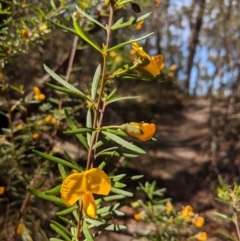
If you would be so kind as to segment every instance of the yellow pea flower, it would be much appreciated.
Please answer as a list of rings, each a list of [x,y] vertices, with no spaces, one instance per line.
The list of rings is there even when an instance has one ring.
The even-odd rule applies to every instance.
[[[207,239],[207,233],[205,232],[201,232],[199,233],[194,236],[197,240],[202,241],[206,241]]]
[[[198,228],[201,228],[204,224],[205,221],[203,217],[199,216],[198,216],[192,220],[193,224]]]
[[[138,53],[139,57],[142,62],[138,67],[142,74],[146,76],[151,76],[155,77],[159,75],[160,74],[160,70],[165,66],[163,61],[163,57],[162,55],[152,56],[152,57],[145,53],[142,47],[140,46],[135,42],[132,43],[132,48]]]
[[[39,133],[33,133],[32,136],[33,139],[35,139],[39,138]]]
[[[47,115],[45,118],[46,123],[47,122],[51,121],[52,117],[51,115]]]
[[[145,211],[140,211],[142,212],[136,213],[134,215],[134,219],[137,221],[144,220],[146,217],[147,216]]]
[[[82,199],[83,206],[83,210],[87,216],[91,218],[95,218],[97,210],[97,207],[94,199],[93,194],[108,195],[110,191],[111,187],[111,183],[109,178],[106,173],[102,170],[97,168],[93,168],[81,173],[73,173],[66,177],[63,182],[60,191],[62,200],[64,201],[67,206],[73,205],[77,200]]]
[[[140,30],[142,27],[144,23],[144,20],[143,20],[139,22],[138,23],[135,28],[136,30]]]
[[[34,94],[34,98],[39,101],[42,101],[46,98],[44,94],[42,94],[39,88],[35,86],[33,88]]]
[[[186,221],[190,221],[193,216],[194,216],[193,209],[190,205],[186,205],[188,206],[185,206],[181,212],[182,217],[183,216]]]
[[[171,203],[171,202],[168,201],[165,206],[165,209],[167,213],[171,213],[173,211],[173,207]]]
[[[139,140],[146,141],[150,139],[154,134],[156,130],[155,124],[150,123],[139,122],[141,123],[130,122],[132,123],[125,124],[121,126],[121,130],[124,131],[127,135]]]

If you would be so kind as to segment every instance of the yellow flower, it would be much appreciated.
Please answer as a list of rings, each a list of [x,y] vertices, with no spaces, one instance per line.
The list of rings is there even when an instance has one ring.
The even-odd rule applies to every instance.
[[[57,122],[56,118],[53,117],[51,120],[52,124],[56,124]]]
[[[47,115],[45,118],[46,123],[47,122],[51,121],[52,117],[51,115]]]
[[[202,241],[206,241],[207,239],[207,233],[205,232],[202,232],[198,233],[198,234],[194,236],[197,240]]]
[[[34,98],[39,101],[43,101],[45,99],[45,95],[41,93],[40,89],[39,88],[35,86],[34,88],[33,86],[34,95],[35,93]]]
[[[135,28],[136,30],[140,30],[142,27],[144,23],[144,20],[143,20],[139,22],[138,23]]]
[[[198,228],[202,227],[204,224],[204,218],[200,216],[198,216],[192,220],[193,224]]]
[[[181,212],[182,217],[183,216],[186,221],[190,221],[194,214],[193,212],[193,208],[189,205],[186,206],[186,208],[185,206]]]
[[[127,135],[137,139],[139,140],[146,141],[150,139],[154,134],[156,130],[155,124],[150,123],[139,122],[141,123],[130,122],[132,123],[125,124],[121,126],[122,131],[124,131]]]
[[[157,6],[157,7],[161,4],[161,0],[155,0],[155,6]]]
[[[1,136],[0,137],[0,143],[5,141],[5,137]]]
[[[3,195],[5,191],[5,188],[2,186],[0,186],[0,195]]]
[[[148,54],[144,52],[142,47],[140,46],[135,42],[132,43],[132,48],[138,53],[139,57],[142,62],[138,67],[142,74],[146,76],[151,76],[155,77],[159,75],[160,74],[160,70],[165,66],[163,61],[163,57],[162,55],[152,56],[152,57],[148,55]]]
[[[97,210],[97,207],[94,198],[92,194],[108,195],[110,191],[111,187],[111,183],[109,178],[106,173],[102,170],[97,168],[93,168],[81,173],[73,173],[66,177],[63,182],[60,191],[62,200],[64,201],[67,206],[73,205],[77,200],[82,199],[83,209],[86,215],[91,218],[95,218]]]
[[[18,130],[22,129],[23,125],[24,124],[20,123],[16,126]]]
[[[29,31],[27,29],[23,29],[22,28],[21,33],[22,38],[29,38]]]
[[[32,133],[32,138],[35,139],[39,138],[39,134],[38,133],[34,133],[33,135]]]
[[[146,214],[143,210],[142,212],[136,213],[134,214],[134,218],[136,221],[143,220],[146,216]]]
[[[20,222],[17,227],[17,229],[16,233],[20,235],[24,232],[24,226],[23,222]]]
[[[173,211],[173,207],[171,203],[171,202],[168,201],[165,206],[166,211],[167,213],[171,213]]]

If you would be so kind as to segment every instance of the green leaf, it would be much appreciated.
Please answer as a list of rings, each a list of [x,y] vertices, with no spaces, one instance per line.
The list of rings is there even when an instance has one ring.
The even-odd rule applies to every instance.
[[[225,232],[221,231],[219,231],[217,232],[228,239],[235,241],[239,240],[229,234]]]
[[[112,98],[112,97],[115,93],[117,90],[116,88],[112,90],[111,93],[110,92],[106,99],[107,101]]]
[[[138,180],[144,177],[144,175],[135,175],[137,176],[133,176],[132,175],[131,180]]]
[[[62,199],[58,197],[51,195],[47,195],[42,192],[30,187],[26,188],[34,195],[42,199],[55,203],[57,205],[61,206],[66,207],[66,206]]]
[[[110,225],[109,226],[105,228],[105,230],[112,231],[118,231],[122,230],[127,229],[127,227],[123,225],[112,224]]]
[[[35,150],[33,150],[33,152],[45,159],[49,160],[50,161],[55,162],[59,164],[63,164],[61,165],[66,166],[70,168],[78,170],[80,173],[82,170],[82,169],[75,165],[64,160],[57,157],[52,156],[48,154],[43,153]]]
[[[114,182],[118,181],[124,178],[125,176],[126,178],[126,174],[120,174],[118,175],[112,177],[112,178]]]
[[[60,219],[71,226],[71,227],[75,227],[76,229],[76,226],[71,219],[70,221],[69,218],[66,218],[59,216],[59,220]]]
[[[127,96],[123,97],[116,97],[112,98],[107,101],[108,104],[119,101],[132,99],[136,99],[140,97],[141,96]]]
[[[126,148],[137,153],[143,154],[147,153],[145,151],[129,142],[128,142],[116,135],[108,132],[106,131],[102,131],[102,132],[105,136],[109,138],[113,141]]]
[[[127,198],[126,197],[125,195],[112,195],[110,196],[102,197],[101,199],[105,201],[115,201],[123,199]]]
[[[64,134],[69,134],[70,135],[75,134],[90,133],[95,129],[92,128],[80,128],[76,129],[64,131]]]
[[[65,234],[63,230],[62,230],[57,226],[55,224],[51,223],[50,226],[52,229],[62,237],[66,240],[64,241],[71,241],[72,239]]]
[[[108,51],[109,52],[113,50],[115,50],[123,47],[127,45],[133,43],[131,42],[136,42],[147,38],[154,34],[153,32],[151,33],[146,35],[140,38],[134,39],[135,40],[130,40],[126,42],[120,44],[112,47],[113,48],[109,48]]]
[[[100,47],[98,45],[91,37],[86,34],[80,25],[78,21],[78,19],[77,21],[73,15],[73,25],[75,30],[78,35],[78,36],[84,40],[98,51],[101,53],[102,53],[102,51]]]
[[[77,6],[76,5],[77,10],[84,16],[92,22],[93,22],[99,26],[104,29],[106,29],[104,25],[103,25],[95,19],[91,17],[91,16],[86,13],[87,12],[83,10]]]
[[[99,64],[95,72],[92,83],[91,95],[93,100],[95,101],[96,96],[97,92],[100,79],[101,75],[101,64]]]
[[[118,20],[115,24],[112,25],[111,30],[116,30],[120,28],[122,28],[136,24],[141,21],[145,19],[151,15],[153,13],[149,12],[151,13],[148,13],[142,16],[126,22],[122,23],[124,21],[119,21],[123,19]]]
[[[85,220],[87,222],[90,224],[91,224],[91,226],[89,228],[92,226],[93,227],[98,227],[104,225],[102,224],[106,224],[106,222],[104,220],[102,221],[94,219],[91,219],[86,217]]]
[[[61,216],[69,214],[73,212],[73,211],[78,209],[78,207],[76,206],[72,206],[74,207],[70,207],[66,209],[55,213],[56,215]]]
[[[61,175],[62,179],[65,179],[67,175],[67,173],[63,165],[59,164],[58,163],[58,168]]]
[[[53,224],[66,234],[67,236],[71,237],[72,236],[71,232],[64,227],[64,226],[53,220],[51,220],[51,224]]]
[[[129,197],[133,197],[133,193],[123,190],[113,187],[111,187],[111,192],[116,194],[123,195]]]
[[[55,195],[60,193],[61,185],[59,185],[49,190],[43,192],[44,194],[51,195]]]
[[[78,96],[79,97],[84,99],[86,98],[81,95],[83,94],[78,94],[80,93],[75,91],[59,86],[55,85],[45,82],[45,85],[49,86],[51,88],[60,92],[69,94]]]
[[[70,116],[67,111],[68,110],[64,109],[64,114],[67,122],[69,126],[72,130],[77,129],[77,128],[74,122],[70,117]],[[76,135],[79,140],[83,145],[86,149],[88,149],[88,145],[86,140],[84,136],[81,134],[76,134]]]
[[[118,182],[115,182],[114,185],[115,188],[122,188],[126,187],[126,184]]]
[[[78,36],[78,35],[74,29],[70,28],[67,27],[58,23],[53,21],[50,19],[47,20],[56,26],[64,30],[66,30],[66,31],[71,33],[77,36]]]
[[[86,125],[88,128],[92,128],[93,125],[92,120],[92,113],[91,109],[88,109],[86,119]],[[91,139],[92,135],[88,133],[87,134],[87,140],[89,147],[91,144]]]
[[[75,92],[76,94],[77,92],[80,97],[81,95],[83,99],[88,100],[90,99],[83,93],[75,87],[67,82],[58,75],[47,66],[44,63],[44,68],[49,74],[49,75],[59,83],[65,87],[66,88]]]
[[[111,206],[104,207],[99,209],[97,209],[97,214],[101,214],[108,213],[114,210],[115,210],[120,207],[120,203],[116,203],[115,205]]]
[[[84,218],[83,223],[83,232],[85,236],[87,241],[94,241],[94,240],[88,228],[88,226]]]

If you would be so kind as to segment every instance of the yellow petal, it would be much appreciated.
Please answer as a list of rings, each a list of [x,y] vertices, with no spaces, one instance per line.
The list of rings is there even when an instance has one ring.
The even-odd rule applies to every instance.
[[[70,206],[72,205],[79,199],[84,195],[87,193],[86,188],[86,181],[84,177],[84,173],[73,173],[66,177],[63,182],[60,191],[62,200],[64,201],[66,205]]]
[[[85,172],[84,171],[84,176],[86,179],[86,188],[87,192],[92,193],[104,195],[108,195],[110,191],[111,187],[111,182],[109,178],[106,173],[102,170],[97,168],[93,168],[89,170]]]
[[[95,218],[96,214],[97,208],[95,201],[92,194],[90,193],[91,194],[86,194],[82,196],[83,209],[86,215],[91,218]]]
[[[33,90],[35,94],[35,95],[39,95],[41,93],[39,88],[35,86],[34,88],[33,86]]]
[[[149,123],[151,124],[142,122],[141,123],[137,123],[131,122],[133,123],[126,124],[121,127],[121,128],[126,134],[139,140],[146,141],[150,139],[154,134],[156,130],[155,124]]]

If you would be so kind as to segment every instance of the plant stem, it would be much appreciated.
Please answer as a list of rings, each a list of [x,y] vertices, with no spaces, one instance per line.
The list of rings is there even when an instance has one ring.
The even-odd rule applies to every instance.
[[[94,115],[93,128],[97,128],[101,126],[101,120],[98,121],[100,111],[102,103],[103,93],[104,93],[104,89],[106,82],[107,78],[106,78],[107,58],[108,54],[107,51],[109,46],[111,29],[113,17],[114,7],[114,1],[111,0],[110,3],[110,11],[108,25],[106,26],[107,36],[106,43],[103,47],[103,67],[99,93],[96,109]],[[86,167],[87,171],[92,165],[92,156],[93,152],[92,149],[94,144],[98,141],[98,136],[100,135],[96,135],[96,132],[93,132],[92,135],[92,140],[89,148],[88,155],[87,163]]]

